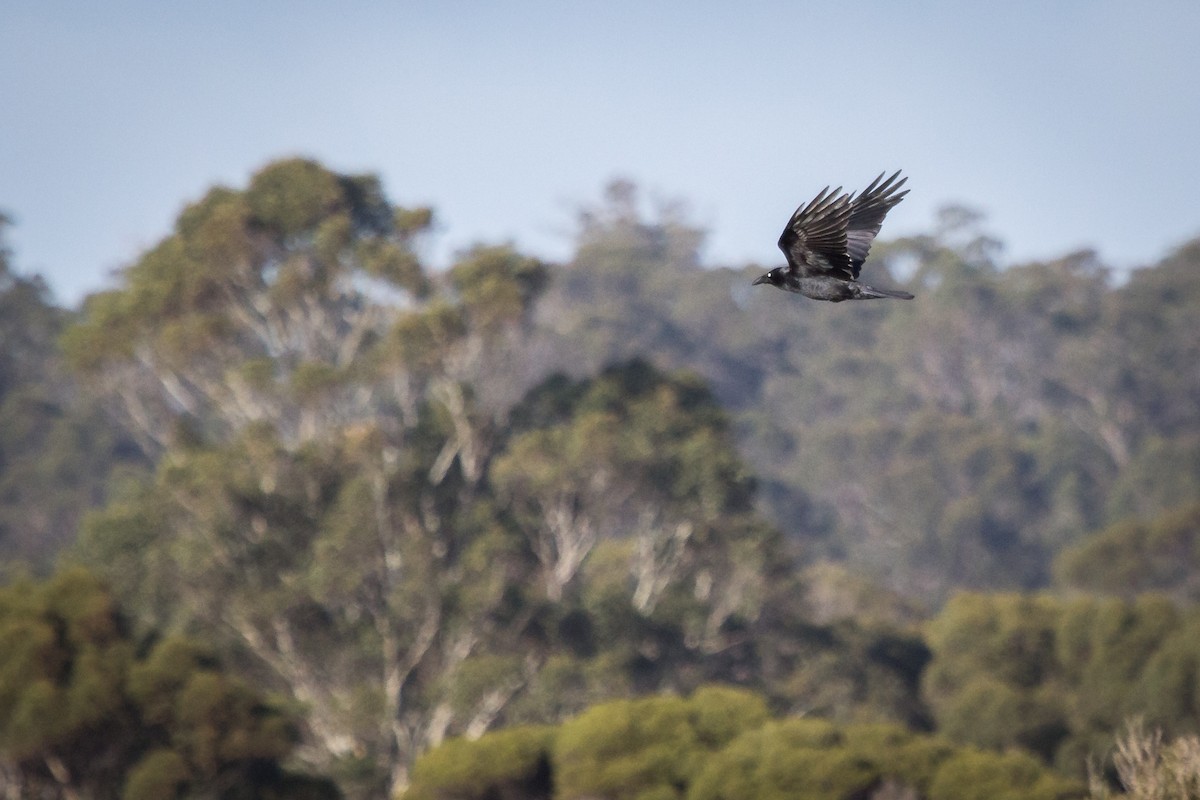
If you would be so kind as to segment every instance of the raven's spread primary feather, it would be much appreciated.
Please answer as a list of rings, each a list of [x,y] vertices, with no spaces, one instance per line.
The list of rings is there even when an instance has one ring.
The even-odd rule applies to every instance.
[[[907,180],[898,171],[885,180],[883,172],[859,195],[842,193],[841,187],[831,191],[828,186],[811,201],[795,210],[777,243],[787,259],[787,266],[776,268],[755,280],[754,284],[769,283],[779,288],[815,299],[837,302],[850,299],[894,298],[912,299],[913,295],[899,290],[876,289],[858,281],[860,270],[889,210],[902,200],[908,191],[899,191]]]

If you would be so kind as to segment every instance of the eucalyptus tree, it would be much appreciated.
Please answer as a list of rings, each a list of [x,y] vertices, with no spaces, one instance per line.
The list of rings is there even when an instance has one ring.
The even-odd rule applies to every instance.
[[[414,756],[453,730],[487,728],[535,664],[518,646],[529,615],[507,609],[522,582],[520,553],[510,558],[503,524],[489,512],[482,485],[505,399],[521,390],[511,351],[545,282],[544,266],[503,246],[470,249],[445,275],[430,275],[419,261],[417,238],[432,225],[430,211],[392,206],[375,176],[341,176],[312,161],[294,159],[267,165],[241,190],[217,188],[181,212],[173,232],[124,271],[118,288],[92,297],[63,343],[74,364],[131,423],[160,461],[153,481],[117,499],[87,525],[79,557],[103,569],[142,618],[164,626],[203,630],[242,656],[250,669],[304,706],[306,739],[299,755],[337,772],[348,789],[372,795],[403,784]],[[457,680],[484,671],[495,681]]]
[[[626,561],[625,575],[616,584],[628,586],[626,600],[638,614],[649,617],[669,593],[686,596],[694,607],[689,637],[695,643],[715,644],[721,627],[731,618],[755,619],[767,590],[769,563],[780,560],[780,543],[774,531],[757,520],[753,510],[754,485],[734,447],[728,420],[702,382],[693,376],[661,373],[643,361],[633,361],[571,387],[552,382],[543,387],[546,396],[529,398],[529,428],[515,435],[493,464],[492,479],[499,498],[510,506],[538,564],[543,592],[552,602],[581,595],[586,560],[599,546]]]
[[[244,191],[218,186],[180,212],[172,232],[120,273],[120,286],[87,298],[82,320],[65,334],[63,346],[74,364],[112,397],[152,451],[161,452],[184,427],[207,436],[224,436],[254,422],[268,421],[290,443],[311,440],[329,429],[374,415],[390,398],[361,375],[367,357],[383,338],[395,310],[417,302],[429,292],[429,280],[416,255],[413,240],[432,225],[430,210],[397,208],[386,199],[377,177],[339,175],[310,160],[294,159],[271,163],[256,173]]]

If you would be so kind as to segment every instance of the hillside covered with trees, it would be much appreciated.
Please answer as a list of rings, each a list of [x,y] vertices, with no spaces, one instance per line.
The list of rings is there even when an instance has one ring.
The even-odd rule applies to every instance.
[[[912,303],[824,305],[749,286],[761,267],[703,265],[703,237],[676,204],[648,210],[631,183],[617,182],[580,215],[574,258],[550,265],[504,244],[478,244],[440,272],[420,260],[435,212],[393,204],[374,175],[341,175],[307,159],[266,164],[244,187],[214,187],[180,213],[172,231],[77,309],[63,309],[0,248],[0,549],[8,585],[0,599],[0,784],[42,797],[212,796],[481,798],[970,797],[1083,797],[1088,759],[1106,764],[1117,732],[1134,716],[1176,738],[1200,731],[1196,594],[1200,572],[1200,239],[1117,282],[1095,252],[1010,266],[970,211],[947,208],[928,235],[876,243],[869,269],[918,296]]]
[[[564,353],[560,362],[587,368],[636,356],[701,375],[733,418],[741,451],[762,485],[765,513],[781,530],[804,545],[805,557],[840,560],[911,597],[936,605],[956,588],[1037,588],[1052,584],[1054,557],[1095,531],[1134,517],[1146,520],[1197,500],[1200,481],[1200,337],[1193,322],[1200,295],[1200,242],[1187,243],[1153,267],[1135,271],[1120,286],[1095,252],[1076,252],[1055,260],[1000,268],[1001,243],[982,232],[979,216],[960,208],[945,209],[929,235],[876,243],[869,267],[882,284],[902,286],[919,296],[915,303],[810,304],[749,286],[761,269],[699,269],[702,235],[670,208],[651,214],[642,209],[632,185],[611,185],[601,205],[582,214],[578,251],[538,305],[541,338]]]

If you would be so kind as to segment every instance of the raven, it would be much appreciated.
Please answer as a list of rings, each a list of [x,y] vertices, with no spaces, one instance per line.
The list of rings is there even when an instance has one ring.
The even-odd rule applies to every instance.
[[[775,268],[754,281],[754,285],[765,283],[814,299],[835,302],[852,299],[895,298],[912,299],[912,294],[898,290],[874,288],[858,281],[861,267],[888,211],[902,200],[909,191],[897,192],[907,180],[898,171],[883,182],[883,172],[858,196],[841,193],[841,187],[832,191],[827,187],[812,201],[796,210],[779,238],[778,245],[785,255],[788,266]]]

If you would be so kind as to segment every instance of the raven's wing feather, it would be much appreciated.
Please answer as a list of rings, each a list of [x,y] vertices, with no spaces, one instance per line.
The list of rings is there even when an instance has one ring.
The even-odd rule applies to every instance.
[[[905,197],[908,191],[899,192],[908,177],[898,180],[900,170],[881,183],[885,173],[881,173],[858,197],[851,197],[849,217],[846,234],[846,247],[853,278],[857,279],[862,265],[876,236],[879,232],[886,214]]]
[[[829,276],[849,280],[853,278],[851,261],[847,251],[847,229],[852,213],[851,196],[841,193],[841,187],[832,191],[827,186],[819,195],[806,205],[799,207],[789,220],[777,243],[786,257],[791,272],[803,276]]]

